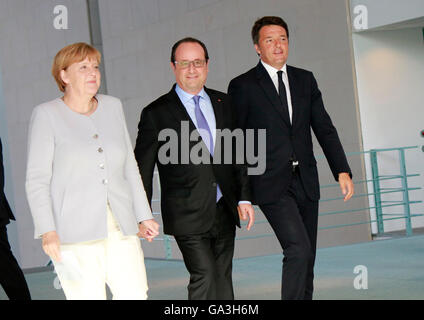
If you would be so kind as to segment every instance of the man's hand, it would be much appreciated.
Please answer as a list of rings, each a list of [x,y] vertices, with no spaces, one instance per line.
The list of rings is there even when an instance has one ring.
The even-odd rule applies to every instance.
[[[60,245],[60,241],[58,235],[56,231],[51,231],[42,235],[42,247],[45,253],[52,259],[57,262],[61,262]]]
[[[250,204],[239,204],[237,208],[239,215],[240,219],[244,221],[248,220],[249,218],[249,222],[247,226],[247,230],[251,230],[249,229],[253,226],[255,218],[254,215],[254,210],[252,205]]]
[[[344,172],[343,173],[339,173],[338,180],[342,192],[345,197],[344,198],[345,203],[348,200],[353,196],[354,192],[354,185],[352,180],[351,179],[349,174]]]
[[[153,219],[148,219],[150,220],[145,220],[140,223],[139,224],[139,232],[137,235],[144,238],[149,242],[152,242],[155,237],[159,234],[159,224]]]

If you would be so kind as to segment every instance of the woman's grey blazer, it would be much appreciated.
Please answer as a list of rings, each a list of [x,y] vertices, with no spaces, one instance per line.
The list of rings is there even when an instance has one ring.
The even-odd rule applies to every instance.
[[[59,236],[61,243],[74,243],[107,238],[107,213],[106,208],[108,202],[124,236],[138,233],[138,222],[153,218],[134,155],[126,124],[121,101],[115,97],[97,94],[98,106],[93,115],[85,116],[73,111],[59,98],[37,106],[33,111],[29,125],[28,156],[26,178],[26,192],[35,228],[35,238],[39,238],[44,233],[55,230]]]

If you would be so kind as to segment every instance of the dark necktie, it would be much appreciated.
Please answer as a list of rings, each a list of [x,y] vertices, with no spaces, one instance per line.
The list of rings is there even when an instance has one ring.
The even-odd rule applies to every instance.
[[[212,134],[206,119],[202,112],[200,108],[199,99],[200,101],[200,96],[193,96],[193,98],[195,105],[195,115],[197,123],[197,127],[202,139],[208,148],[209,151],[212,156],[214,155],[214,146]],[[218,200],[222,197],[222,193],[218,185],[217,186],[217,196],[216,200],[218,203]]]
[[[278,86],[279,96],[282,104],[283,110],[283,112],[287,114],[288,119],[291,121],[288,108],[287,95],[284,83],[282,78],[283,72],[284,71],[277,71],[278,79]]]
[[[285,112],[291,124],[291,121],[288,108],[287,95],[284,83],[282,77],[283,71],[277,71],[278,78],[279,96],[282,104],[283,112]],[[290,160],[293,163],[298,164],[294,150],[293,151]]]

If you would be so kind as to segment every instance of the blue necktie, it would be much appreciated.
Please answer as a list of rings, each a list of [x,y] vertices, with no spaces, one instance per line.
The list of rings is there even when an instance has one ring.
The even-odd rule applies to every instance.
[[[214,152],[214,146],[212,134],[206,119],[202,112],[200,108],[199,99],[200,101],[200,96],[193,96],[193,98],[195,105],[195,115],[197,123],[197,128],[199,132],[211,155],[213,156]],[[222,196],[221,190],[220,189],[218,185],[217,186],[217,196],[216,200],[218,203],[218,201]]]

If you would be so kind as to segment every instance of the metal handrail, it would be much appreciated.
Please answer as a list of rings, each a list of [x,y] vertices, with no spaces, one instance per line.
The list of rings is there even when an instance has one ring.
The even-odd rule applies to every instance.
[[[384,233],[384,222],[399,219],[405,219],[406,231],[407,236],[412,235],[412,229],[411,218],[424,215],[421,213],[411,213],[410,205],[415,204],[422,203],[422,201],[410,201],[408,192],[423,189],[420,187],[408,187],[408,178],[420,176],[420,174],[409,174],[406,172],[405,157],[405,150],[415,149],[419,146],[407,146],[405,147],[376,149],[372,149],[367,151],[353,152],[346,153],[347,156],[370,154],[371,162],[372,178],[370,178],[354,181],[355,184],[366,183],[372,183],[373,187],[372,192],[357,194],[351,198],[373,197],[375,205],[362,208],[336,211],[324,212],[319,213],[319,217],[340,214],[357,213],[370,210],[376,210],[376,219],[368,219],[365,221],[343,224],[325,226],[321,226],[317,229],[322,230],[341,228],[366,224],[377,223],[378,229],[378,233]],[[394,151],[399,152],[399,164],[400,170],[399,174],[387,175],[380,175],[378,172],[378,153]],[[172,237],[165,235],[160,238],[155,238],[155,241],[163,241],[165,247],[166,259],[172,259],[171,242],[175,241]],[[395,187],[389,188],[380,186],[382,181],[400,179],[402,183],[402,187]],[[272,232],[249,236],[238,236],[235,240],[242,240],[264,238],[273,236]],[[402,193],[402,200],[382,200],[380,196],[395,193]],[[389,213],[383,212],[384,208],[396,207],[400,207],[401,205],[404,209],[402,213]],[[338,197],[322,199],[319,202],[329,202],[343,199],[345,197],[342,196]],[[338,183],[321,185],[320,189],[324,189],[334,187],[339,187]],[[255,224],[263,224],[269,222],[265,219],[255,221]],[[324,159],[324,155],[319,155],[315,159]],[[160,199],[153,199],[152,202],[160,202]],[[242,221],[242,227],[248,224]],[[156,171],[155,173],[157,178],[160,179]],[[154,212],[155,216],[161,213]]]

